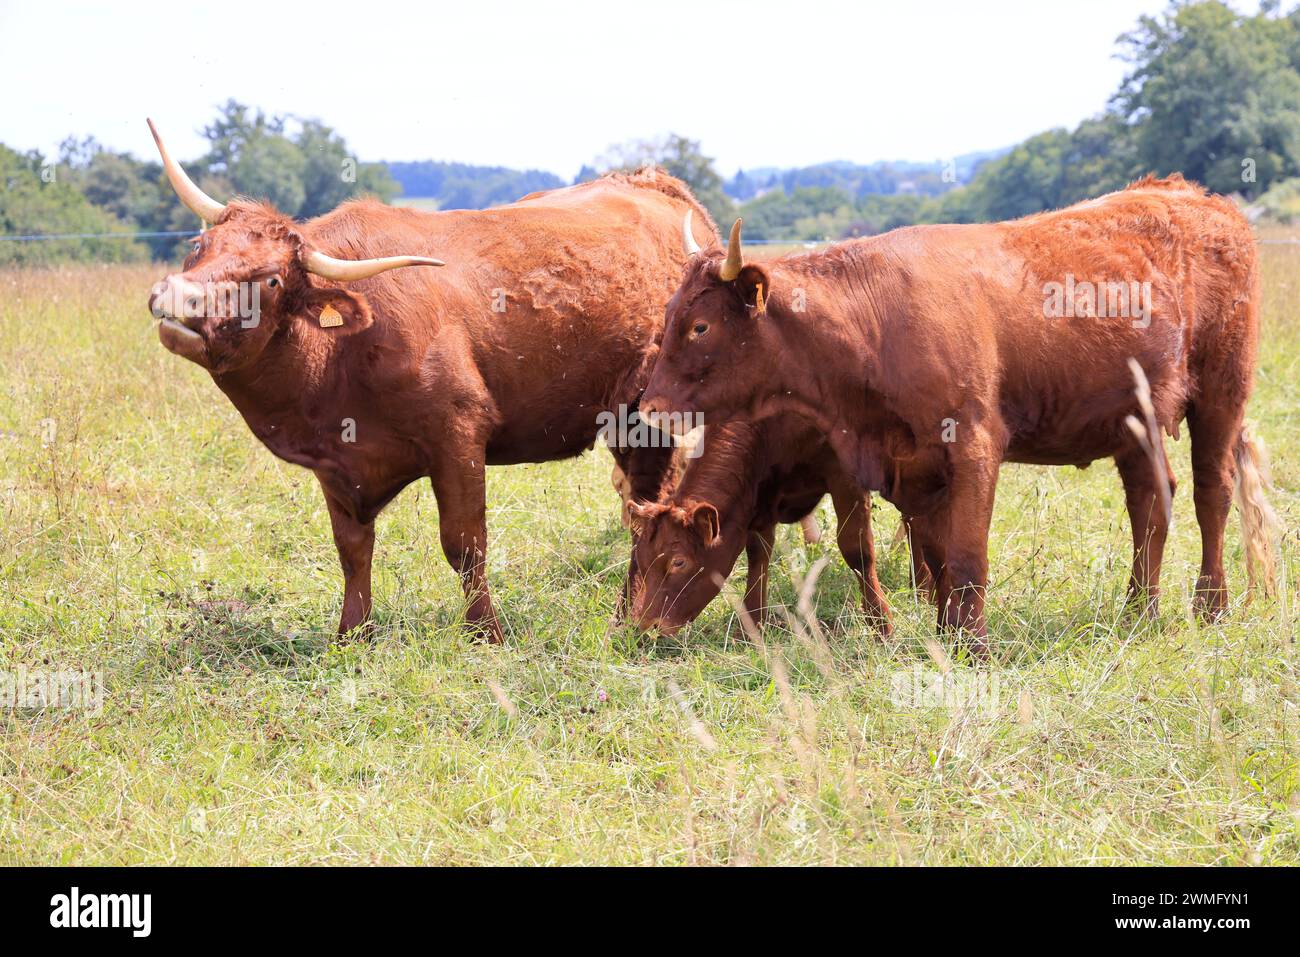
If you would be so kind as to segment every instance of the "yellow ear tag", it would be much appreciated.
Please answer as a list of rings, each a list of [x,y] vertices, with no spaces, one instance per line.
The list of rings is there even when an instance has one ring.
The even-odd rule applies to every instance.
[[[757,283],[756,302],[756,310],[758,314],[763,314],[765,311],[765,302],[763,292],[763,283]]]
[[[323,328],[328,328],[337,327],[343,325],[343,318],[339,312],[331,305],[326,305],[321,311],[319,315],[319,325]]]

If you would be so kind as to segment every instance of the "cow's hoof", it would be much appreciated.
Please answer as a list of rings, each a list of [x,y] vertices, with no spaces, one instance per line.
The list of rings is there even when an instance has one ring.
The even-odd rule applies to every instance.
[[[340,623],[337,633],[336,643],[342,645],[357,643],[367,643],[373,640],[375,633],[375,627],[373,621],[368,620],[355,624],[348,624]]]

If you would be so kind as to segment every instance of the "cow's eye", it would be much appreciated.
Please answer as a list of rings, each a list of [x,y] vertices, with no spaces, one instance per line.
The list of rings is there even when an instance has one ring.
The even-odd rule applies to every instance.
[[[684,568],[687,563],[685,557],[677,556],[670,561],[669,570],[672,572],[677,572]]]
[[[269,288],[276,288],[281,286],[282,282],[278,275],[273,275],[267,279],[267,284]]]
[[[709,326],[707,322],[701,320],[696,322],[692,329],[693,335],[697,338],[707,333]]]

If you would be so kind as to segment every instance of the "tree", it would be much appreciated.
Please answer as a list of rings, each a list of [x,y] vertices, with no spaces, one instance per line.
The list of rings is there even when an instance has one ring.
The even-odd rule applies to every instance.
[[[96,208],[69,182],[60,179],[57,165],[46,163],[41,153],[33,151],[24,155],[0,145],[0,235],[129,233],[130,228],[105,210]],[[40,265],[73,260],[107,262],[137,261],[147,258],[147,248],[127,238],[80,238],[68,240],[0,241],[0,265]]]
[[[303,179],[305,195],[298,215],[305,217],[317,216],[329,211],[348,199],[360,194],[369,195],[386,202],[399,193],[399,186],[382,164],[362,163],[349,151],[345,142],[335,131],[318,120],[304,119],[294,142],[304,157]]]
[[[1134,127],[1138,163],[1160,175],[1178,171],[1218,192],[1257,195],[1278,179],[1300,173],[1300,74],[1297,70],[1300,46],[1300,16],[1276,17],[1277,3],[1265,3],[1254,17],[1241,16],[1217,0],[1174,6],[1161,17],[1142,17],[1136,29],[1120,38],[1125,57],[1134,67],[1113,99],[1114,106]]]
[[[60,146],[59,176],[82,193],[91,204],[110,213],[117,221],[133,225],[140,233],[188,229],[195,226],[193,216],[181,206],[163,175],[160,162],[141,162],[129,154],[107,151],[92,136],[79,141],[70,136]],[[147,237],[142,240],[151,250],[154,258],[171,258],[184,247],[183,241],[167,237]]]
[[[238,194],[257,199],[267,199],[281,211],[302,219],[326,213],[345,200],[365,193],[386,201],[398,193],[398,185],[380,164],[361,164],[337,132],[318,120],[265,114],[230,99],[221,109],[216,120],[203,130],[211,146],[203,162],[210,173],[220,174]]]
[[[737,212],[745,219],[745,237],[757,240],[821,240],[838,238],[848,232],[857,215],[852,198],[838,187],[802,187],[787,195],[779,190],[773,190],[741,206]]]
[[[671,134],[662,140],[637,140],[614,146],[594,164],[603,170],[616,169],[632,171],[648,163],[656,164],[688,185],[694,195],[719,225],[724,225],[734,216],[735,206],[723,188],[723,180],[714,167],[712,158],[704,155],[699,142],[677,134]]]

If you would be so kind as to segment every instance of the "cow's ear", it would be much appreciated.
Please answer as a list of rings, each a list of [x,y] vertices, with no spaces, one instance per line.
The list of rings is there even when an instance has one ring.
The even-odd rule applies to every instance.
[[[341,289],[329,288],[313,288],[307,295],[303,318],[312,326],[334,335],[348,335],[367,329],[373,322],[371,310],[364,295]]]
[[[720,533],[720,518],[717,510],[711,503],[698,503],[691,508],[690,513],[691,524],[706,546],[711,546],[717,539]]]
[[[639,538],[644,534],[651,520],[660,513],[661,509],[656,504],[644,502],[629,498],[624,503],[624,513],[630,531]]]
[[[734,283],[745,305],[759,315],[766,311],[766,301],[771,289],[769,273],[762,265],[750,263],[744,265]]]

